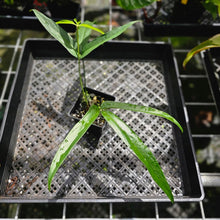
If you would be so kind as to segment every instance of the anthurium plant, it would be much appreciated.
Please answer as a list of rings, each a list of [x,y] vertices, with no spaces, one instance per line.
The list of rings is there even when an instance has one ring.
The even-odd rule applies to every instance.
[[[150,107],[141,106],[132,104],[109,101],[103,101],[100,103],[89,102],[89,97],[84,85],[83,76],[80,65],[82,59],[99,46],[123,33],[129,27],[138,22],[139,21],[133,21],[122,26],[116,28],[106,33],[95,27],[94,27],[92,22],[86,21],[82,23],[76,20],[62,20],[56,23],[38,11],[37,10],[33,10],[36,16],[49,33],[63,45],[70,54],[78,60],[78,70],[79,78],[84,100],[89,106],[88,110],[81,120],[72,128],[58,148],[51,165],[48,177],[48,189],[50,190],[52,180],[61,165],[71,150],[86,132],[100,114],[102,115],[106,121],[124,142],[136,155],[148,170],[154,180],[165,193],[172,202],[174,201],[173,195],[169,185],[159,164],[153,154],[150,150],[130,127],[116,115],[109,110],[112,109],[122,109],[137,112],[141,112],[162,117],[172,122],[179,127],[181,131],[183,131],[182,127],[177,121],[177,120],[167,113]],[[62,28],[61,28],[59,24],[72,24],[76,29],[75,39]],[[100,33],[100,36],[91,41],[88,40],[92,30]]]

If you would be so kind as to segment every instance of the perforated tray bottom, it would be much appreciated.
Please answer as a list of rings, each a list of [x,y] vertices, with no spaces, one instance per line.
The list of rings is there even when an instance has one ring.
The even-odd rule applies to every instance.
[[[74,124],[73,120],[66,115],[78,97],[80,91],[78,81],[77,66],[75,60],[54,60],[34,60],[31,76],[18,136],[12,167],[5,196],[9,198],[14,197],[29,199],[50,199],[54,198],[79,199],[117,198],[128,199],[166,198],[164,194],[152,180],[148,172],[132,152],[119,138],[109,126],[107,126],[98,143],[96,137],[91,134],[84,137],[71,152],[57,173],[52,183],[52,189],[50,193],[47,188],[47,177],[51,161],[60,143]],[[163,66],[161,61],[134,62],[124,61],[90,61],[85,61],[87,77],[87,86],[105,93],[115,96],[117,101],[139,104],[155,107],[168,112],[167,102],[166,87],[164,80]],[[130,125],[150,148],[160,163],[175,196],[179,197],[183,196],[183,187],[179,160],[176,143],[173,137],[172,125],[165,120],[155,116],[119,110],[114,112]]]

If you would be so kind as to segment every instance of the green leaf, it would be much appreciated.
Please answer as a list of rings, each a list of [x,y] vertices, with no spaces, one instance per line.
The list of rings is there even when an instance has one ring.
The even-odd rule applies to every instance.
[[[216,19],[218,15],[219,17],[220,15],[220,1],[218,0],[206,0],[201,2],[205,8],[205,9],[211,13],[213,18]]]
[[[103,34],[105,33],[101,30],[95,27],[94,27],[91,25],[84,23],[83,23],[79,25],[79,27],[83,27],[82,26],[93,30],[98,32],[102,34]]]
[[[183,129],[176,119],[172,117],[172,116],[165,112],[158,110],[154,108],[143,106],[126,103],[116,102],[110,101],[106,101],[102,103],[101,108],[104,109],[116,108],[120,109],[129,110],[136,112],[141,112],[149,114],[154,115],[165,118],[166,119],[177,125],[182,132],[183,132]]]
[[[117,4],[121,7],[126,10],[132,10],[142,8],[151,4],[156,1],[158,0],[137,0],[139,1],[135,0],[116,0]]]
[[[9,5],[13,5],[14,4],[14,0],[4,0],[4,4],[5,3]]]
[[[133,130],[128,126],[117,116],[111,112],[103,110],[102,114],[105,119],[129,148],[130,147],[139,159],[146,167],[154,180],[158,185],[166,194],[171,201],[172,202],[174,201],[172,193],[169,185],[167,181],[159,164],[153,154],[150,150],[141,140]]]
[[[65,47],[70,54],[77,58],[77,53],[75,49],[74,50],[76,42],[73,39],[67,32],[52,20],[37,10],[34,9],[32,10],[40,22],[49,33]]]
[[[138,21],[132,21],[134,22],[130,22],[122,26],[116,28],[98,37],[84,46],[82,49],[82,54],[81,59],[88,55],[88,54],[101,45],[106,42],[114,38],[115,38],[124,32],[124,31],[135,23],[140,22]]]
[[[66,19],[58,21],[57,20],[56,24],[70,24],[76,26],[76,24],[71,20],[64,20]]]
[[[61,165],[69,153],[70,151],[81,138],[89,128],[98,116],[100,112],[100,110],[96,105],[92,105],[85,115],[70,131],[66,137],[60,145],[58,150],[55,155],[51,164],[50,170],[48,176],[48,188],[50,191],[50,188],[52,180],[58,169]]]
[[[218,34],[209,39],[205,41],[198,45],[188,52],[186,57],[183,62],[183,67],[185,68],[186,65],[190,60],[193,56],[201,51],[209,49],[209,48],[220,47],[220,34]]]
[[[91,29],[81,26],[80,26],[78,30],[79,42],[80,48],[83,48],[85,44],[87,44],[91,33]],[[89,21],[85,21],[83,24],[91,25],[91,27],[93,23]]]

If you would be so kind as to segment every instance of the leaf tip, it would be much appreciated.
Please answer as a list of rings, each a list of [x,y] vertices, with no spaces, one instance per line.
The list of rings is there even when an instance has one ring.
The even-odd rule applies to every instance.
[[[181,131],[183,133],[184,130],[183,129],[180,123],[176,120],[174,122],[176,125]]]
[[[169,198],[172,204],[174,204],[174,198],[172,194],[171,193],[171,198]]]
[[[186,70],[186,65],[188,62],[189,61],[185,58],[182,64],[183,69]]]
[[[183,134],[184,131],[181,125],[179,125],[179,128]]]
[[[172,204],[174,204],[174,199],[171,188],[169,186],[169,190],[166,194]]]

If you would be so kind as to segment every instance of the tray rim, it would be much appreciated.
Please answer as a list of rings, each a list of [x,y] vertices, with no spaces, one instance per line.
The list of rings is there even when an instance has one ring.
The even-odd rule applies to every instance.
[[[78,202],[127,202],[165,202],[170,200],[166,198],[156,198],[152,197],[144,199],[143,198],[139,199],[134,198],[128,199],[130,198],[115,198],[111,199],[110,197],[102,197],[94,199],[84,199],[79,198],[71,199],[67,198],[41,199],[37,199],[33,198],[33,199],[26,198],[24,199],[16,197],[8,197],[0,196],[0,201],[8,203],[14,203],[45,202]],[[4,116],[0,132],[0,145],[1,143],[3,134],[9,110],[13,96],[14,88],[15,88],[21,66],[23,64],[23,60],[25,56],[31,56],[33,51],[26,52],[28,47],[32,44],[41,42],[45,42],[51,44],[50,42],[57,44],[58,48],[62,46],[60,44],[59,47],[57,41],[53,39],[47,39],[34,38],[30,39],[25,40],[19,60],[15,77],[9,97],[9,100],[6,107]],[[200,201],[204,199],[204,190],[202,184],[198,163],[197,162],[194,148],[189,125],[188,123],[188,119],[184,113],[185,128],[186,127],[189,144],[190,144],[192,153],[193,161],[195,164],[195,171],[197,175],[198,179],[200,195],[196,197],[182,196],[184,197],[174,197],[176,202],[180,202],[187,201],[193,202]],[[105,44],[106,45],[128,44],[133,46],[140,45],[146,45],[150,46],[151,45],[155,46],[156,45],[160,47],[168,47],[173,57],[172,60],[175,70],[177,76],[178,78],[179,74],[177,63],[175,59],[171,45],[163,42],[142,42],[120,41],[112,41]],[[186,108],[183,101],[183,95],[179,87],[180,98],[181,103],[183,106],[182,112],[186,113]],[[72,56],[66,52],[65,57],[71,58]],[[93,55],[88,57],[88,59],[92,59]],[[27,67],[28,67],[28,62],[26,63]],[[35,56],[38,57],[39,54]],[[168,98],[169,100],[169,93]],[[180,163],[181,166],[181,160]]]

